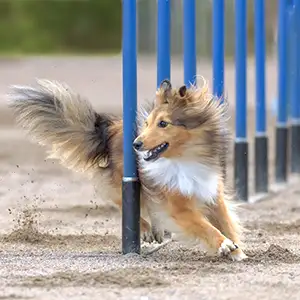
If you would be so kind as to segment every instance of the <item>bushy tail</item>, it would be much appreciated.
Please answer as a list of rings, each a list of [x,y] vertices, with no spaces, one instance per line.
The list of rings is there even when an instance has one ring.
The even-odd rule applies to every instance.
[[[89,102],[84,99],[79,95],[70,90],[68,86],[54,81],[44,80],[37,80],[37,87],[23,86],[12,86],[9,95],[9,106],[12,108],[18,124],[24,127],[37,142],[42,145],[50,146],[50,153],[49,157],[59,159],[64,166],[71,169],[84,172],[88,169],[101,166],[104,167],[108,164],[109,148],[109,128],[113,122],[111,118],[106,115],[96,113]]]

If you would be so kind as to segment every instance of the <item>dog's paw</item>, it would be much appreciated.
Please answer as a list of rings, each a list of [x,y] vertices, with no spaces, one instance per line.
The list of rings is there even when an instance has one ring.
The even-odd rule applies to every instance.
[[[151,230],[149,231],[145,231],[141,233],[141,238],[144,242],[151,243],[155,240],[154,236]]]
[[[160,244],[163,242],[164,238],[164,232],[160,230],[158,230],[154,228],[153,227],[151,231],[146,231],[142,233],[141,237],[144,242],[151,243],[156,242]]]
[[[170,239],[172,238],[172,233],[167,230],[164,230],[164,237]]]
[[[233,243],[231,240],[227,239],[225,239],[218,250],[219,257],[220,256],[228,256],[234,261],[241,261],[247,258],[247,255],[239,248],[237,244]]]
[[[159,242],[159,244],[163,242],[164,238],[164,232],[163,230],[155,229],[157,228],[152,228],[152,233],[154,237],[154,239],[158,244]]]
[[[233,261],[241,261],[245,259],[247,259],[247,255],[239,248],[230,253],[230,256]]]
[[[222,243],[218,250],[218,255],[221,256],[228,256],[234,251],[238,249],[238,246],[230,240],[229,239],[225,239]]]

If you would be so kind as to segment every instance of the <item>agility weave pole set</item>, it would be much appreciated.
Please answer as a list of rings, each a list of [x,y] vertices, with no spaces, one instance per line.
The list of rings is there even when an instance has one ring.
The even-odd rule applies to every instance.
[[[287,183],[289,170],[293,173],[300,173],[300,101],[298,92],[300,84],[300,0],[278,0],[278,112],[276,130],[275,183]],[[132,145],[135,138],[136,126],[137,96],[137,51],[136,16],[137,10],[136,0],[123,0],[123,35],[122,39],[123,51],[123,104],[124,134],[123,148],[124,154],[124,166],[122,198],[122,248],[123,254],[132,253],[140,253],[140,188],[136,163],[136,156]],[[248,188],[248,152],[247,127],[247,0],[235,0],[235,56],[236,78],[236,125],[234,152],[234,170],[235,188],[240,200],[249,201]],[[265,0],[254,0],[255,31],[256,91],[255,177],[255,194],[268,193],[269,189],[268,143],[266,109],[265,80],[266,49],[265,36]],[[221,100],[224,95],[224,65],[225,21],[224,10],[225,0],[212,0],[213,54],[213,94]],[[157,0],[157,88],[163,79],[170,79],[171,61],[171,45],[170,41],[171,21],[171,0]],[[183,0],[183,40],[184,82],[187,86],[196,83],[196,0]]]

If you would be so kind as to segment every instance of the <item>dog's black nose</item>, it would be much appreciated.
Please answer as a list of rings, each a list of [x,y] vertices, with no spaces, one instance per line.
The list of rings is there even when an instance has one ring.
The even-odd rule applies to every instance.
[[[133,143],[133,146],[135,150],[141,150],[142,146],[143,146],[143,142],[139,141],[137,141]]]

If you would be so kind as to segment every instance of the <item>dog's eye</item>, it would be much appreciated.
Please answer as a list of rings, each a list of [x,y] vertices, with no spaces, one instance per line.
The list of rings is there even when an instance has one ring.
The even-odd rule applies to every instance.
[[[165,121],[161,121],[158,123],[158,127],[163,128],[167,127],[167,126],[170,124]]]

